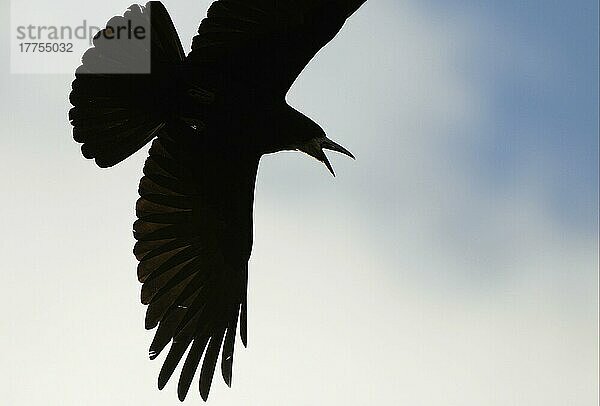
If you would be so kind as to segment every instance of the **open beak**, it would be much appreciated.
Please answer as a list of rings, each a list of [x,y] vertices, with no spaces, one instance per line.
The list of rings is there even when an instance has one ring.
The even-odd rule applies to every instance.
[[[335,177],[335,173],[328,159],[323,150],[330,150],[341,153],[353,159],[355,159],[354,155],[349,151],[345,148],[326,137],[320,144],[321,150],[321,159],[333,176]]]
[[[323,150],[330,150],[341,153],[353,159],[355,159],[354,155],[348,150],[326,137],[320,137],[318,138],[314,138],[297,149],[311,156],[324,163],[333,176],[336,176],[333,168]]]

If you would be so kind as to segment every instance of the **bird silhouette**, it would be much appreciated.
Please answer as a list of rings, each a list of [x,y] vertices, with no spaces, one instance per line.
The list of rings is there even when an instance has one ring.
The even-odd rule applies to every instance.
[[[110,167],[122,161],[153,140],[141,179],[133,229],[136,241],[134,253],[138,260],[137,275],[142,285],[141,300],[147,307],[145,329],[158,327],[148,352],[153,360],[171,343],[158,378],[158,387],[162,390],[187,351],[178,383],[178,398],[184,400],[200,363],[199,391],[203,399],[207,399],[220,351],[222,376],[227,385],[231,386],[234,347],[237,327],[243,344],[247,346],[247,295],[248,265],[253,237],[252,217],[255,180],[260,156],[284,150],[299,150],[319,160],[334,174],[324,150],[333,150],[354,158],[346,149],[329,139],[319,125],[287,104],[285,97],[292,84],[314,55],[336,35],[346,21],[367,0],[219,0],[212,3],[193,40],[190,54],[186,56],[170,17],[162,3],[152,1],[143,6],[133,5],[121,16],[113,17],[94,38],[93,45],[82,57],[82,65],[77,68],[70,97],[73,107],[69,113],[74,140],[82,144],[82,153],[101,167]],[[147,29],[149,41],[131,39],[136,26]],[[149,72],[139,72],[142,61],[149,61]],[[127,35],[115,36],[121,26]]]

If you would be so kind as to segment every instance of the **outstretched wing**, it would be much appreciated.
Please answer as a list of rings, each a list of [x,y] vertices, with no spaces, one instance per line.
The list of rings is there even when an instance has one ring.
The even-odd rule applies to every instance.
[[[197,368],[202,360],[199,382],[201,396],[206,400],[221,347],[222,351],[221,371],[226,384],[231,385],[233,355],[236,330],[239,317],[241,341],[246,345],[246,304],[247,266],[252,244],[252,212],[254,187],[259,157],[208,144],[213,137],[203,136],[183,123],[171,122],[165,127],[151,147],[139,188],[140,197],[136,207],[137,220],[134,225],[134,235],[137,240],[134,252],[139,261],[138,278],[143,283],[141,301],[147,305],[146,329],[158,328],[150,348],[150,356],[153,360],[171,342],[170,349],[159,374],[158,385],[160,389],[164,387],[187,349],[191,346],[182,369],[178,386],[178,394],[181,401],[185,398]]]
[[[339,32],[347,18],[359,8],[366,0],[218,0],[212,4],[205,19],[201,23],[197,34],[193,39],[192,50],[187,59],[209,77],[214,71],[225,77],[226,87],[270,91],[285,95],[297,77],[317,52]]]

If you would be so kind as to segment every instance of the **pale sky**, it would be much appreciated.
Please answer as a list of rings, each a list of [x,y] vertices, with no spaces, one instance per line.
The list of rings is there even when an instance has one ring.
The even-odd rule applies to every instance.
[[[330,154],[337,176],[333,179],[321,164],[296,152],[263,157],[256,186],[254,251],[250,262],[248,348],[237,341],[231,390],[216,373],[208,405],[383,405],[530,406],[597,405],[598,388],[598,50],[598,2],[503,2],[370,0],[350,21],[338,37],[316,57],[291,90],[288,102],[321,124],[329,136],[355,153],[357,161]],[[103,171],[81,156],[67,119],[71,74],[33,75],[9,74],[10,4],[3,0],[0,32],[1,134],[0,186],[4,192],[0,219],[3,231],[0,336],[0,403],[8,405],[178,405],[175,383],[158,392],[156,381],[164,355],[151,362],[146,355],[153,333],[143,330],[145,307],[140,303],[132,234],[137,187],[147,149],[114,168]],[[165,1],[187,51],[209,1]],[[69,0],[62,6],[98,25],[129,7],[130,1],[77,4]],[[36,0],[36,15],[62,15],[41,0]],[[202,404],[195,382],[185,404]]]

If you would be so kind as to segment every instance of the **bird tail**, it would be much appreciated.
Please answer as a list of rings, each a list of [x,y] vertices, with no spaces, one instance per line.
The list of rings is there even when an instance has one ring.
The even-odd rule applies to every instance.
[[[137,151],[154,138],[167,122],[172,108],[170,97],[175,86],[172,72],[183,63],[185,55],[177,33],[166,9],[160,2],[152,1],[143,6],[133,5],[121,16],[115,16],[108,21],[106,28],[100,31],[93,39],[93,47],[87,50],[82,58],[82,65],[76,70],[69,101],[74,106],[69,113],[75,141],[83,144],[81,149],[85,158],[92,159],[101,167],[110,167],[122,161]]]

